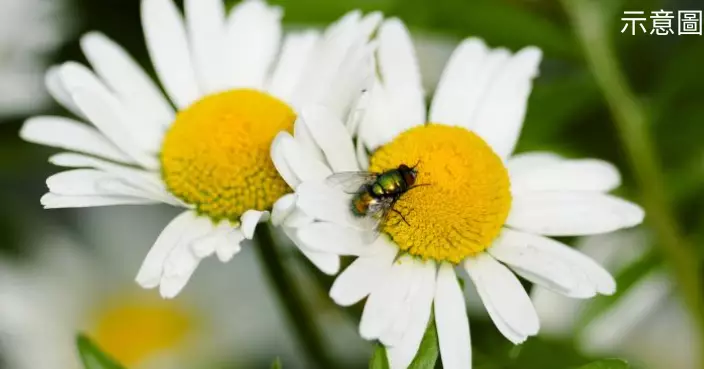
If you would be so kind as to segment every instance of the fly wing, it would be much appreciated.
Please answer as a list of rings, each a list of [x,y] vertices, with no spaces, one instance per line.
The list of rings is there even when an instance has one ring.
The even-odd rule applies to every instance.
[[[393,199],[388,197],[377,199],[369,208],[364,220],[365,226],[370,232],[367,241],[371,243],[373,241],[378,237],[382,230],[381,227],[385,221],[389,212],[393,205]]]
[[[378,176],[378,173],[366,172],[360,171],[362,172],[346,172],[336,173],[330,176],[326,180],[326,184],[332,187],[337,188],[346,193],[351,194],[357,194],[364,185],[374,182]]]

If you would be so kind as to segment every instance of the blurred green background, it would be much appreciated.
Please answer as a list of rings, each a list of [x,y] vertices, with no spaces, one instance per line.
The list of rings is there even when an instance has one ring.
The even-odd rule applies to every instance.
[[[702,346],[700,335],[704,311],[695,309],[703,293],[700,263],[704,246],[704,36],[676,34],[667,36],[621,33],[624,10],[704,10],[704,1],[610,0],[595,1],[479,0],[276,0],[285,10],[284,22],[288,27],[323,26],[354,8],[403,18],[415,36],[428,97],[454,45],[467,36],[482,37],[491,47],[503,46],[515,50],[531,44],[543,49],[544,59],[532,93],[518,151],[553,150],[570,157],[595,157],[614,162],[621,170],[625,181],[618,194],[646,205],[648,216],[632,258],[613,269],[621,288],[616,297],[597,300],[573,315],[582,316],[570,334],[545,334],[516,348],[501,336],[480,308],[472,310],[471,323],[476,369],[573,369],[601,357],[625,357],[637,368],[694,369]],[[267,368],[279,356],[285,369],[309,367],[252,255],[226,265],[212,264],[212,276],[202,268],[184,296],[172,302],[143,303],[155,292],[143,293],[132,280],[150,243],[172,214],[170,209],[138,207],[43,211],[39,203],[46,177],[58,170],[46,162],[53,150],[23,142],[17,134],[23,120],[35,114],[68,114],[36,92],[22,92],[35,98],[18,110],[16,103],[0,104],[0,335],[0,369],[25,369],[15,357],[56,354],[67,362],[46,368],[73,369],[71,327],[88,331],[105,348],[124,346],[119,356],[139,359],[151,353],[129,345],[188,352],[189,360],[204,362],[195,368]],[[138,0],[1,0],[0,11],[8,14],[20,7],[29,7],[24,13],[42,13],[41,27],[4,16],[0,32],[0,90],[4,96],[23,87],[12,76],[19,50],[35,41],[25,41],[29,34],[44,32],[59,38],[31,56],[37,60],[34,79],[49,65],[70,60],[84,61],[77,39],[88,30],[100,30],[122,45],[151,72],[142,35]],[[331,283],[293,253],[287,259],[307,292],[312,309],[319,311],[330,350],[342,368],[366,368],[372,347],[355,335],[355,309],[344,311],[329,304],[324,287]],[[600,350],[588,349],[580,338],[590,321],[609,313],[638,281],[661,269],[671,286],[645,311],[632,312],[640,318],[629,326],[613,328],[622,336]],[[105,306],[114,297],[139,295],[139,307]],[[100,327],[105,315],[121,321],[123,327]],[[187,361],[164,358],[162,367],[175,368]],[[150,222],[132,220],[133,211],[146,214]],[[167,338],[183,337],[190,351]],[[540,316],[559,313],[561,306],[551,306]],[[206,321],[215,320],[222,332],[215,334]],[[114,332],[131,329],[141,340]],[[198,336],[219,342],[206,345]],[[616,249],[629,242],[611,242]]]

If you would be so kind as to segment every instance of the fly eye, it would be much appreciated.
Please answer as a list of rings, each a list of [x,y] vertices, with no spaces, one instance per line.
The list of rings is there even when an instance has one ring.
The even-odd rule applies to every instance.
[[[411,167],[410,169],[406,164],[402,164],[397,168],[401,171],[410,171]]]
[[[407,185],[412,186],[415,182],[417,174],[414,170],[409,170],[401,172],[403,173],[404,182],[405,181]]]

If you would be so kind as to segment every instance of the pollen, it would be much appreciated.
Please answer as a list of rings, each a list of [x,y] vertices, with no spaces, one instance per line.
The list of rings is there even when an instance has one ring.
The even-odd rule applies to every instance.
[[[508,173],[502,161],[485,141],[473,132],[463,128],[431,123],[410,129],[376,151],[371,158],[370,171],[381,172],[396,168],[402,164],[415,167],[417,171],[416,184],[398,199],[381,225],[381,229],[391,237],[401,250],[426,260],[447,261],[457,264],[467,257],[487,249],[498,235],[508,215],[511,203],[510,185]]]
[[[208,96],[179,113],[164,139],[161,152],[162,175],[169,191],[186,203],[194,206],[201,213],[216,221],[227,219],[236,223],[244,212],[251,209],[258,210],[269,210],[274,202],[291,190],[277,172],[269,155],[271,143],[277,133],[292,130],[296,115],[292,108],[283,102],[265,93],[249,89],[239,89]]]

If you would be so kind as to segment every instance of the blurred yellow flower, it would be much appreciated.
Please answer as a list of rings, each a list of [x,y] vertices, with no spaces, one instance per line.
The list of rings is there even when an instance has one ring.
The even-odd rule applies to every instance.
[[[192,315],[181,306],[167,300],[160,299],[152,295],[142,296],[131,293],[117,294],[103,303],[92,314],[91,323],[87,332],[105,352],[107,352],[120,363],[128,367],[136,367],[151,357],[179,346],[183,346],[190,333],[196,331]]]

